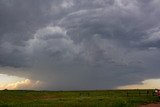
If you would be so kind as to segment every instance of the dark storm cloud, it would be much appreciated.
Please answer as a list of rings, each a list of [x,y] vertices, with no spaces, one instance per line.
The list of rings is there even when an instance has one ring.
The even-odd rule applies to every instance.
[[[158,0],[112,0],[45,0],[47,1],[39,0],[1,0],[0,4],[0,63],[1,67],[12,67],[28,69],[23,72],[30,74],[29,78],[31,79],[43,81],[45,84],[42,89],[95,89],[114,88],[118,86],[135,83],[145,79],[159,77],[160,75],[157,75],[159,69],[160,57],[159,43],[160,39],[160,22],[158,21],[160,18],[160,9]],[[6,73],[10,73],[8,70]]]

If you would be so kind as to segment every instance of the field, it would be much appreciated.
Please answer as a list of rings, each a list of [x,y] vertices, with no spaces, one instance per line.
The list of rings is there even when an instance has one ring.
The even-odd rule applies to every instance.
[[[156,96],[152,96],[153,90],[115,90],[87,91],[29,91],[23,90],[19,91],[3,90],[5,91],[0,91],[0,107],[137,107],[138,105],[157,102],[159,101],[159,98]]]

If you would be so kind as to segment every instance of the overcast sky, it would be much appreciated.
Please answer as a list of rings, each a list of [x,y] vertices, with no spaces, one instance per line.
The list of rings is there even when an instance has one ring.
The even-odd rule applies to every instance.
[[[22,78],[26,78],[32,81],[40,81],[44,84],[38,87],[39,89],[60,90],[91,89],[109,89],[132,84],[137,84],[148,79],[160,78],[160,20],[160,0],[0,0],[0,74],[4,74],[22,77]]]

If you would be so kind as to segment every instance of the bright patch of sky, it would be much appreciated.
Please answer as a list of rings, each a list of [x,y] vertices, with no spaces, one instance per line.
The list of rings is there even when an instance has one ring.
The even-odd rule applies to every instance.
[[[12,76],[4,74],[0,74],[0,84],[4,84],[15,83],[16,82],[25,80],[25,78],[14,76]]]

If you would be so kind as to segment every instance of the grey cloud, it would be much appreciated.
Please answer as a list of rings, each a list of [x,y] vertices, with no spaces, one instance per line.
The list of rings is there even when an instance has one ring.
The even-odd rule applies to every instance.
[[[42,60],[39,62],[45,62],[43,63],[49,62],[46,60],[53,60],[55,64],[56,63],[60,61],[61,62],[62,62],[68,59],[69,60],[71,60],[74,55],[74,54],[76,51],[75,47],[72,40],[66,35],[66,31],[63,29],[59,27],[46,27],[46,28],[38,30],[36,34],[35,33],[34,38],[27,41],[26,49],[26,53],[27,53],[30,58],[31,56],[31,62],[35,60],[32,59],[38,60]],[[51,63],[53,63],[52,61]]]
[[[159,47],[159,29],[160,24],[158,20],[160,19],[159,10],[159,0],[132,0],[134,1],[126,0],[49,0],[45,1],[39,0],[30,0],[26,1],[20,0],[2,0],[0,3],[0,13],[2,16],[0,19],[0,62],[1,67],[7,67],[5,66],[29,69],[27,72],[31,75],[29,78],[45,82],[45,86],[40,87],[44,89],[95,89],[116,88],[117,86],[135,83],[145,79],[159,77],[158,73],[160,60],[159,59],[160,52]]]

